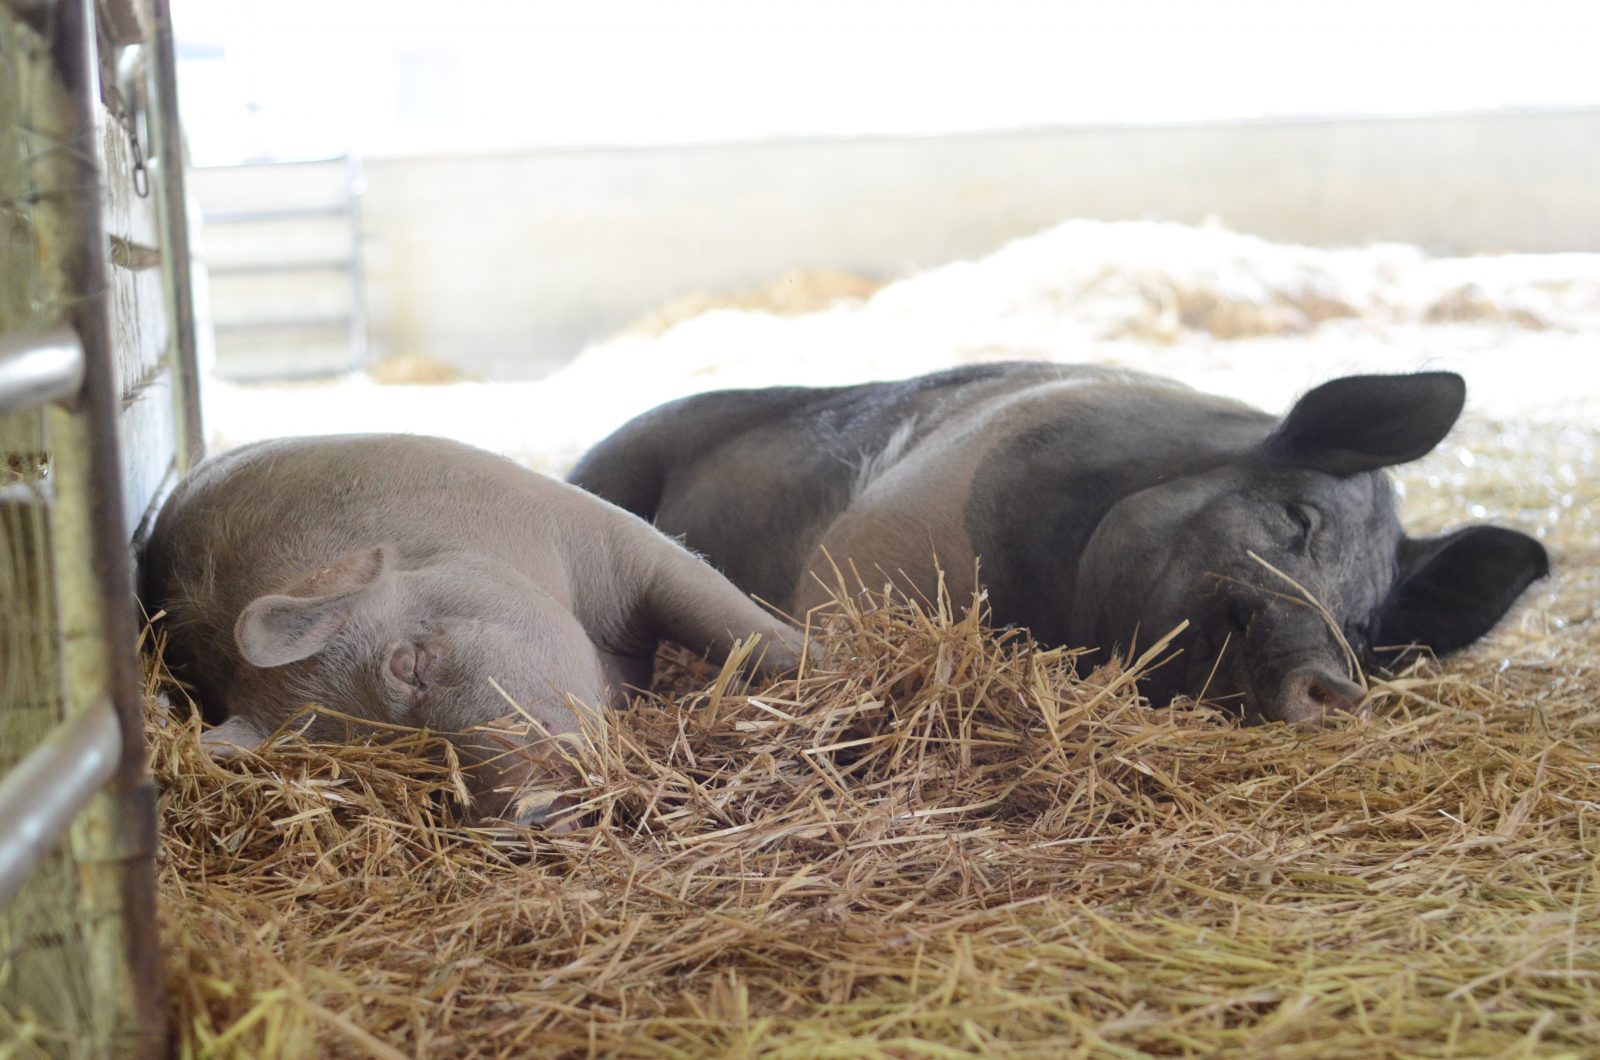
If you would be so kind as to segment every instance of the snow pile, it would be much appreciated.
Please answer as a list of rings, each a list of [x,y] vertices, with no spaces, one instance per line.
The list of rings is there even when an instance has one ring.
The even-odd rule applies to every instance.
[[[790,383],[828,385],[909,375],[958,364],[1013,358],[1104,362],[1152,371],[1278,409],[1309,385],[1344,372],[1448,367],[1468,376],[1472,409],[1499,416],[1588,417],[1600,416],[1600,370],[1592,366],[1591,348],[1600,333],[1600,254],[1431,258],[1415,247],[1391,244],[1343,250],[1284,245],[1216,228],[1149,222],[1071,221],[1004,247],[986,258],[936,268],[797,317],[751,307],[736,298],[661,330],[636,329],[591,347],[561,372],[541,382],[386,388],[364,379],[294,386],[214,388],[210,407],[215,449],[270,435],[335,431],[406,430],[454,436],[556,471],[624,420],[667,399],[706,389]]]

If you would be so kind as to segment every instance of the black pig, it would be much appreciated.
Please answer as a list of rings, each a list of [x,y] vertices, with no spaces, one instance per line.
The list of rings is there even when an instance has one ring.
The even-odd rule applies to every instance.
[[[1335,625],[1362,666],[1395,665],[1409,647],[1449,653],[1484,635],[1549,564],[1543,546],[1523,533],[1484,524],[1421,540],[1404,535],[1386,467],[1417,459],[1441,442],[1462,410],[1466,389],[1460,376],[1443,372],[1338,378],[1307,393],[1283,419],[1158,377],[1098,367],[1010,363],[961,368],[907,380],[837,388],[778,388],[707,393],[661,406],[623,426],[584,457],[569,479],[680,536],[747,591],[797,615],[826,600],[835,565],[931,596],[941,567],[955,600],[969,594],[976,559],[997,623],[1027,627],[1041,643],[1123,649],[1150,643],[1188,619],[1179,658],[1145,678],[1145,693],[1160,703],[1179,693],[1239,704],[1248,716],[1307,723],[1355,706],[1361,694]]]

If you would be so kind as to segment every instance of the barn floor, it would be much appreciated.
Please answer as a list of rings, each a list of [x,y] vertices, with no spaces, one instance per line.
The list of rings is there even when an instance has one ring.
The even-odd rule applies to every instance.
[[[844,617],[822,635],[828,660],[802,677],[748,693],[680,657],[666,660],[655,696],[637,702],[586,760],[592,825],[567,835],[455,827],[456,779],[400,746],[315,749],[286,740],[254,760],[216,765],[199,752],[191,726],[151,721],[156,773],[165,791],[162,884],[173,1015],[184,1055],[521,1056],[559,1053],[680,1056],[1237,1055],[1328,1057],[1600,1055],[1600,482],[1596,373],[1577,352],[1600,333],[1593,262],[1538,263],[1559,275],[1511,290],[1493,259],[1449,289],[1477,288],[1445,309],[1312,311],[1394,275],[1351,252],[1288,313],[1246,261],[1192,313],[1143,281],[1123,283],[1133,333],[1085,339],[1093,355],[1197,377],[1280,408],[1305,383],[1394,351],[1467,371],[1473,412],[1441,450],[1401,472],[1407,522],[1418,532],[1485,516],[1541,533],[1557,567],[1495,635],[1465,654],[1376,685],[1367,710],[1344,727],[1315,735],[1228,723],[1204,708],[1148,710],[1115,663],[1078,682],[1064,659],[967,618],[909,605]],[[778,323],[715,312],[656,336],[627,336],[588,355],[601,369],[624,351],[682,352],[722,331],[883,339],[868,327],[916,282],[984,286],[996,259],[893,284],[869,300]],[[1065,268],[1037,268],[1071,296],[1017,308],[991,344],[940,339],[945,361],[1019,353],[1081,359],[1076,347],[1015,338],[1099,328]],[[745,381],[767,368],[679,360],[681,378]],[[1279,264],[1301,249],[1260,246],[1251,253]]]

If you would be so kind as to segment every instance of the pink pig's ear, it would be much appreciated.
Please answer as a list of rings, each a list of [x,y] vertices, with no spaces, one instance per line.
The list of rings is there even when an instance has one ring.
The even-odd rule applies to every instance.
[[[316,572],[281,593],[261,596],[246,606],[235,624],[234,637],[244,660],[256,667],[270,668],[305,659],[321,651],[344,626],[364,595],[393,575],[394,555],[389,545],[349,553],[326,568]]]

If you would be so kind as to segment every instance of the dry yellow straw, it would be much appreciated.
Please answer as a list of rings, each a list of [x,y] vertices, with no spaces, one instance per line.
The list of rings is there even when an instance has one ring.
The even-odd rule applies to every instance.
[[[427,736],[405,736],[385,746],[316,747],[288,735],[258,755],[215,764],[200,751],[192,722],[151,723],[156,772],[165,790],[162,883],[173,1013],[184,1056],[1069,1056],[1600,1056],[1600,628],[1592,602],[1600,597],[1599,468],[1588,451],[1579,508],[1547,526],[1560,577],[1535,589],[1521,615],[1472,652],[1371,686],[1371,714],[1311,735],[1279,725],[1239,727],[1205,705],[1151,710],[1114,662],[1078,680],[1068,652],[1037,652],[1022,633],[989,630],[971,608],[850,606],[820,634],[824,651],[802,678],[750,689],[682,654],[664,654],[655,693],[617,715],[581,756],[588,826],[566,835],[460,826],[459,785]],[[1532,526],[1552,501],[1511,452],[1499,481],[1488,443],[1463,495]],[[1433,526],[1462,520],[1455,494],[1412,490],[1409,511]]]

